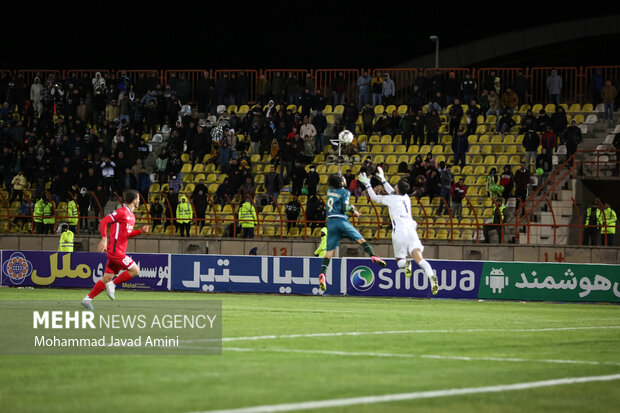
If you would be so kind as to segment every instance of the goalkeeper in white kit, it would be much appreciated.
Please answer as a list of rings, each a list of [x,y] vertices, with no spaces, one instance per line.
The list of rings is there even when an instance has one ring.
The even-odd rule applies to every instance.
[[[359,174],[358,179],[365,187],[369,196],[373,202],[385,205],[389,208],[389,213],[392,225],[392,240],[395,257],[399,268],[404,269],[406,277],[411,277],[412,271],[409,255],[421,267],[430,281],[432,294],[436,295],[439,289],[437,276],[433,272],[432,267],[422,256],[423,247],[416,230],[417,224],[411,216],[411,201],[408,195],[409,185],[405,180],[400,179],[395,190],[386,180],[382,168],[378,166],[376,175],[380,180],[388,195],[377,195],[370,184],[370,179],[365,173]]]

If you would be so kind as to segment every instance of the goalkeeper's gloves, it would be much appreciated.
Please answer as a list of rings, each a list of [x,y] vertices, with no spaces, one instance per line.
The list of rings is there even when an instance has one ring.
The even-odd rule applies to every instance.
[[[379,165],[376,170],[376,175],[380,180],[382,183],[386,182],[386,181],[383,170]]]
[[[370,186],[370,179],[365,172],[362,172],[358,177],[359,182],[366,187]]]

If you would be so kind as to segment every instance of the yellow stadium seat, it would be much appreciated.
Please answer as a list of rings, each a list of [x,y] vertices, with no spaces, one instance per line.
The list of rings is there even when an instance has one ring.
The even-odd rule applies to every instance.
[[[385,107],[383,105],[379,104],[375,106],[374,111],[376,115],[380,115],[385,111]]]

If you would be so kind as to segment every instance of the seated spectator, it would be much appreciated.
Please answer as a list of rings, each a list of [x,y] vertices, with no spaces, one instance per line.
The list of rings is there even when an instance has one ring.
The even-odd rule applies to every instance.
[[[417,175],[412,186],[412,191],[411,195],[419,199],[426,194],[426,185],[427,179],[425,175]]]

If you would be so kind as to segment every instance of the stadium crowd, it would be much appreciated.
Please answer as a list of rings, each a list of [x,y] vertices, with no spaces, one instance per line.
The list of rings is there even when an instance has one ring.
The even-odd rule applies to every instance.
[[[465,167],[469,148],[468,136],[475,132],[480,117],[496,116],[496,131],[504,134],[516,126],[513,117],[520,103],[526,102],[528,90],[521,74],[513,84],[500,87],[502,81],[493,72],[481,86],[467,74],[459,81],[453,72],[426,77],[421,69],[406,102],[395,102],[396,86],[388,73],[371,76],[365,71],[357,81],[358,101],[346,100],[342,73],[336,76],[329,94],[316,87],[311,72],[299,80],[294,73],[277,73],[268,81],[263,74],[256,80],[256,102],[249,102],[250,80],[243,71],[214,78],[206,71],[197,85],[196,102],[191,102],[192,84],[183,74],[173,75],[162,85],[156,74],[141,73],[134,82],[122,70],[114,77],[79,75],[65,79],[35,76],[31,84],[23,78],[12,79],[4,72],[0,77],[0,96],[4,102],[0,111],[0,176],[3,187],[11,193],[9,203],[22,202],[20,215],[33,210],[38,233],[51,232],[55,229],[48,217],[52,208],[62,202],[74,202],[79,216],[100,216],[105,204],[124,189],[137,189],[150,206],[151,218],[164,220],[166,228],[177,215],[179,204],[191,200],[190,216],[184,215],[177,224],[188,235],[187,220],[195,212],[203,227],[208,194],[221,206],[234,198],[240,207],[249,198],[258,202],[256,177],[252,172],[252,155],[269,155],[270,170],[264,174],[264,195],[257,205],[272,203],[287,185],[293,195],[307,194],[306,216],[309,221],[322,221],[321,199],[316,194],[320,179],[313,162],[316,154],[338,155],[336,147],[328,140],[344,128],[354,131],[361,116],[360,134],[401,135],[405,146],[439,144],[439,129],[447,119],[455,165]],[[550,73],[549,95],[557,104],[555,113],[527,113],[519,124],[526,156],[522,167],[514,176],[509,166],[488,176],[487,183],[488,196],[524,200],[531,173],[537,169],[548,175],[552,168],[552,156],[558,144],[566,144],[570,154],[581,141],[581,131],[574,123],[570,124],[558,100],[557,73]],[[462,179],[455,183],[449,163],[436,161],[430,152],[398,167],[398,172],[407,174],[413,196],[442,197],[439,214],[452,210],[453,216],[460,217],[460,204],[467,191]],[[186,162],[210,164],[226,177],[213,194],[203,181],[197,182],[188,200],[179,198],[184,183],[182,169]],[[372,174],[377,167],[371,157],[359,158],[368,143],[355,140],[340,154],[362,163],[362,170]],[[329,137],[325,105],[344,105],[342,116]],[[405,113],[383,111],[377,117],[376,106],[390,104],[407,104]],[[348,171],[346,176],[351,194],[361,195],[360,185]],[[250,104],[245,116],[220,108],[237,104]],[[300,213],[299,204],[286,206],[289,219]],[[96,228],[97,219],[81,222],[83,230]],[[168,189],[155,194],[149,192],[155,181]]]

